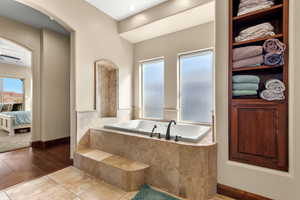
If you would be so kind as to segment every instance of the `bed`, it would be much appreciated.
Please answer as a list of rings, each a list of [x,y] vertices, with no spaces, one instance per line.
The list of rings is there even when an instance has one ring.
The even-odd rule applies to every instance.
[[[13,136],[15,134],[15,130],[20,129],[32,128],[31,127],[31,120],[32,122],[31,112],[29,111],[16,111],[12,112],[1,112],[0,115],[0,129],[8,132],[10,136]]]

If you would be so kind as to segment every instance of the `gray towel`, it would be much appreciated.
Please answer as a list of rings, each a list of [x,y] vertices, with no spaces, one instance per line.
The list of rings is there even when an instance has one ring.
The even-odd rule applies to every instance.
[[[264,64],[264,59],[263,55],[258,55],[260,56],[257,56],[241,60],[235,61],[233,64],[233,68],[250,67],[254,66],[258,66],[262,64],[263,62]]]
[[[233,90],[257,90],[259,89],[259,85],[256,83],[234,83],[233,86]]]
[[[284,63],[284,55],[281,53],[267,53],[264,57],[264,64],[267,65],[274,66],[279,65],[283,65]]]
[[[248,96],[257,95],[257,90],[233,90],[233,96]]]
[[[246,47],[242,47],[233,49],[233,60],[235,61],[244,59],[253,57],[258,56],[263,54],[263,47],[261,46],[248,46]]]
[[[260,82],[260,78],[258,76],[252,75],[237,75],[233,76],[233,83],[258,83]]]

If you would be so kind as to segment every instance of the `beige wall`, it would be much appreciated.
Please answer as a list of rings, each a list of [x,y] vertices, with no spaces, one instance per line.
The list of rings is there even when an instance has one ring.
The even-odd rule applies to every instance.
[[[69,115],[70,117],[70,90],[69,86],[70,80],[70,41],[69,37],[49,30],[44,29],[41,34],[42,48],[41,78],[42,82],[41,89],[42,128],[42,141],[47,141],[70,136],[70,130],[69,126],[70,122]]]
[[[164,57],[165,65],[165,104],[164,119],[170,120],[171,119],[177,119],[178,113],[177,106],[178,102],[177,85],[177,68],[178,54],[186,52],[214,47],[214,23],[213,22],[204,24],[188,29],[156,38],[138,43],[135,45],[134,52],[135,69],[134,70],[134,103],[135,117],[139,117],[140,110],[141,106],[139,103],[139,96],[140,98],[139,89],[139,61],[160,57]]]
[[[27,48],[32,51],[33,62],[32,63],[32,73],[33,81],[32,79],[33,84],[32,93],[33,91],[32,101],[34,104],[32,108],[33,116],[33,133],[32,137],[33,141],[40,140],[41,138],[41,128],[40,123],[41,125],[40,106],[40,60],[40,30],[36,29],[32,27],[15,21],[0,17],[0,37],[10,40],[22,46]]]
[[[6,64],[0,63],[0,77],[4,77],[15,78],[23,79],[24,81],[25,101],[25,110],[31,111],[32,95],[32,87],[31,89],[32,83],[31,85],[32,79],[32,72],[30,67],[26,67],[9,64]]]
[[[300,0],[290,0],[290,59],[290,105],[290,116],[289,120],[290,126],[289,131],[290,143],[289,141],[290,157],[290,173],[285,173],[281,172],[234,162],[228,161],[228,110],[227,106],[228,86],[227,76],[228,50],[228,0],[216,1],[216,90],[216,123],[218,147],[218,182],[227,185],[261,195],[277,200],[294,200],[299,199],[300,177],[300,145],[298,144],[300,140],[300,87],[300,57],[297,55],[300,50],[300,38],[296,36],[300,35],[300,15],[299,11],[300,7]]]
[[[32,141],[38,141],[40,140],[45,141],[65,137],[70,135],[69,126],[70,122],[69,118],[70,102],[69,94],[70,56],[70,42],[68,37],[50,31],[37,29],[32,27],[15,21],[0,17],[0,37],[10,40],[31,50],[32,51],[33,61],[32,69],[10,65],[5,68],[0,64],[0,75],[9,73],[13,76],[32,78],[32,95],[33,129]],[[31,86],[30,80],[25,82],[26,88]],[[26,92],[27,97],[30,93]]]
[[[16,0],[36,9],[52,17],[67,28],[72,32],[71,40],[72,50],[72,64],[71,73],[76,77],[71,77],[72,86],[71,91],[71,97],[76,97],[71,99],[72,104],[71,107],[72,153],[74,150],[77,138],[80,138],[84,132],[76,132],[76,112],[89,111],[94,109],[94,61],[101,59],[107,59],[113,61],[119,68],[119,81],[120,85],[119,90],[119,110],[118,115],[122,116],[129,117],[132,105],[132,86],[133,46],[119,36],[118,31],[117,22],[83,0],[32,0]]]

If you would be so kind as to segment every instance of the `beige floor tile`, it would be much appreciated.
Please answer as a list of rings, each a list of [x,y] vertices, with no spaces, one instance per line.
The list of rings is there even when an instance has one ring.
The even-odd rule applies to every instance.
[[[81,200],[118,200],[126,194],[126,192],[118,188],[103,182],[99,182],[88,189],[87,190],[87,191],[82,193],[78,195]]]
[[[210,200],[234,200],[234,199],[220,195],[216,195],[213,199]]]
[[[52,180],[47,177],[43,177],[32,181],[17,185],[7,190],[6,192],[8,196],[11,200],[23,200],[27,199],[34,200],[41,200],[39,199],[48,200],[73,200],[77,197],[75,195],[56,183]]]
[[[5,193],[4,192],[0,192],[0,200],[9,200],[9,199]]]
[[[132,200],[133,197],[135,197],[135,195],[139,192],[137,191],[133,192],[129,192],[120,199],[121,200]]]
[[[61,170],[47,176],[49,177],[59,184],[63,186],[68,190],[78,195],[91,187],[96,184],[95,178],[92,177],[80,170],[76,168],[72,167],[69,167],[62,170]]]

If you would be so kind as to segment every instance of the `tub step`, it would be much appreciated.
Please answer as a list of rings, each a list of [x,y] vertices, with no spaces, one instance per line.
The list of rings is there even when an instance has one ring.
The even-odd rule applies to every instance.
[[[126,191],[133,191],[137,190],[144,185],[145,181],[145,172],[149,167],[149,165],[134,161],[115,155],[108,153],[95,149],[86,149],[75,152],[74,166],[90,174],[111,184],[119,187]]]

